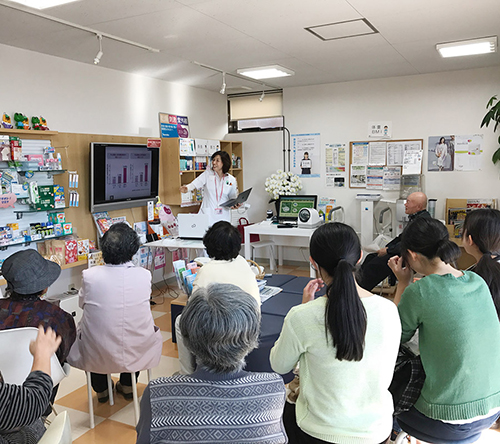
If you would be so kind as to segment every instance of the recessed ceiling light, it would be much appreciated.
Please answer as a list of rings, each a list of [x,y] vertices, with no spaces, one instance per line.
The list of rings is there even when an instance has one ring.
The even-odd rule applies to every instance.
[[[270,65],[272,66],[257,67],[255,68],[237,69],[237,73],[241,75],[249,77],[257,80],[290,76],[296,74],[291,70],[283,67],[279,65]]]
[[[79,0],[10,0],[12,1],[30,7],[38,9],[44,9],[61,5]]]
[[[482,38],[441,44],[437,44],[436,48],[443,58],[464,56],[482,54],[496,52],[497,48],[497,36]]]

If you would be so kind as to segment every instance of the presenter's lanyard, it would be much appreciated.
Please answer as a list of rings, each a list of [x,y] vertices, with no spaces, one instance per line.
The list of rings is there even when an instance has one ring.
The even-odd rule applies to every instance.
[[[220,199],[222,198],[223,190],[224,180],[221,181],[221,188],[220,195],[218,195],[217,190],[217,172],[215,176],[214,175],[215,192],[216,198],[217,208],[215,208],[215,213],[218,214],[222,214],[222,209],[219,205]]]

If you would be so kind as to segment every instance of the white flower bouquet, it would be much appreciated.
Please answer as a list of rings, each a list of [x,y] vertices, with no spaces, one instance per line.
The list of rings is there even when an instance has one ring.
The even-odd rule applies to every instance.
[[[277,200],[281,195],[296,195],[298,191],[302,189],[302,183],[299,177],[295,174],[291,172],[285,172],[280,169],[275,173],[273,174],[265,180],[265,190],[271,197],[271,201]]]

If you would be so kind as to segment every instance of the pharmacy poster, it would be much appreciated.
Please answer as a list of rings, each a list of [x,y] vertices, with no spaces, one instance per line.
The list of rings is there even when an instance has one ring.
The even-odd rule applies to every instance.
[[[181,116],[164,113],[159,113],[160,133],[162,138],[189,138],[189,131],[188,116]]]
[[[346,153],[347,147],[345,143],[333,143],[331,144],[325,144],[325,164],[326,172],[325,176],[326,182],[326,187],[342,188],[346,186],[346,174],[345,170],[346,160]]]
[[[291,171],[302,178],[320,177],[321,163],[321,156],[320,133],[313,133],[311,134],[298,134],[292,135],[292,147]]]
[[[482,158],[482,154],[483,134],[476,134],[474,135],[464,135],[455,137],[455,171],[477,171],[481,170]]]

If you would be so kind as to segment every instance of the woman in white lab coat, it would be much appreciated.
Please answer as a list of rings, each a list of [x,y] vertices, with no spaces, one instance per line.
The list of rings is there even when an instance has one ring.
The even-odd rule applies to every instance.
[[[183,193],[191,192],[195,189],[203,189],[203,201],[199,212],[203,214],[208,214],[210,225],[218,221],[223,220],[230,222],[230,208],[221,205],[230,199],[236,198],[238,194],[237,183],[236,179],[228,173],[231,166],[231,160],[229,154],[223,151],[217,151],[211,157],[211,168],[207,170],[189,184],[180,187],[180,191]]]

